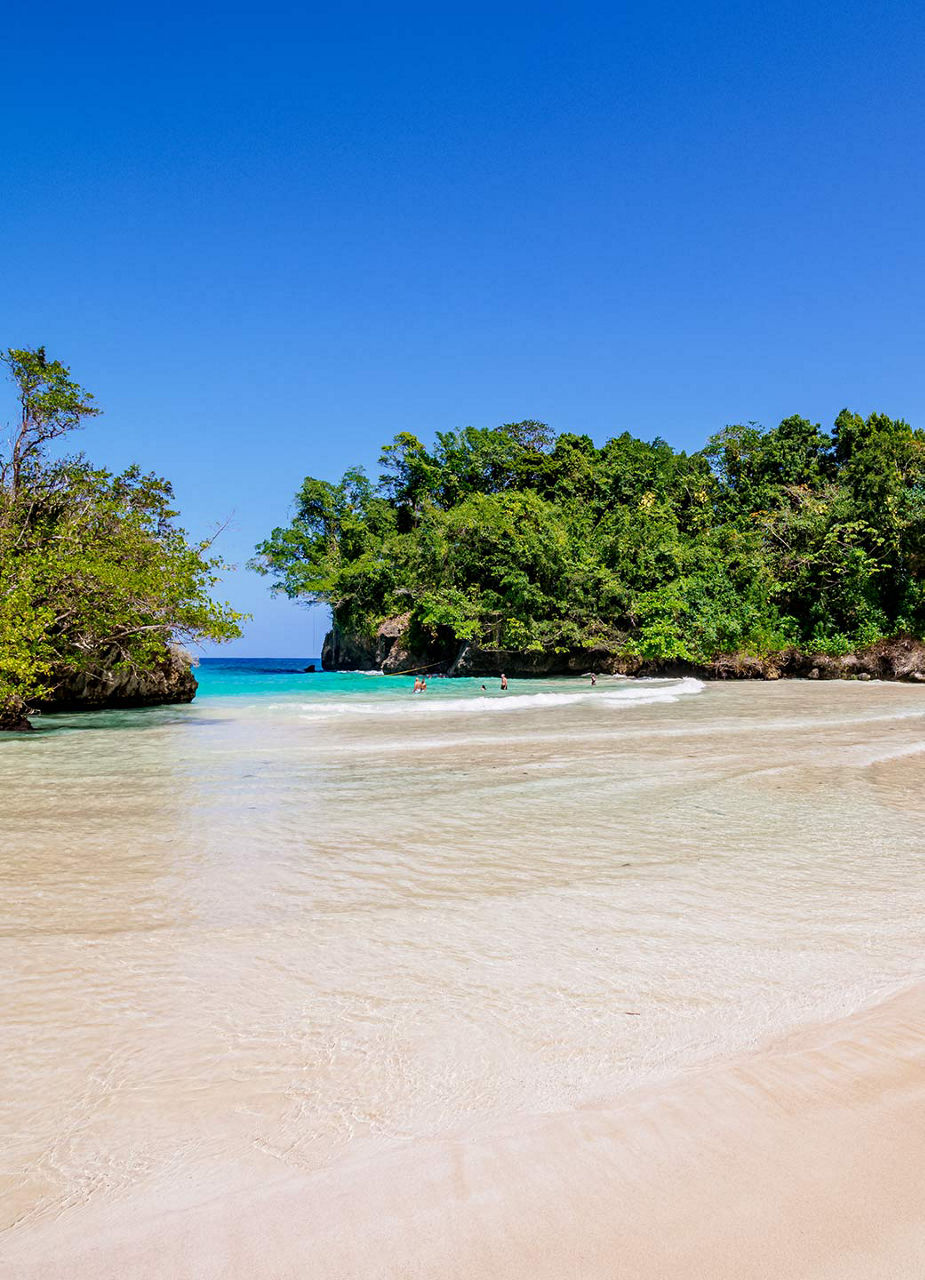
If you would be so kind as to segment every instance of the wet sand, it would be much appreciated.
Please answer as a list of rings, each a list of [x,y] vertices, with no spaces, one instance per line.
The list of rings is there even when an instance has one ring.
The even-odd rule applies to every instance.
[[[923,1249],[923,996],[925,689],[909,686],[784,684],[749,687],[643,684],[575,692],[574,684],[493,702],[465,694],[413,704],[358,677],[356,692],[219,697],[188,708],[66,720],[0,750],[0,961],[0,1277],[135,1280],[427,1277],[801,1278],[920,1277]]]
[[[771,1047],[690,1074],[670,1085],[623,1095],[618,1104],[476,1130],[366,1161],[349,1161],[309,1176],[283,1175],[271,1161],[248,1168],[201,1168],[163,1186],[96,1208],[91,1204],[42,1228],[9,1236],[5,1274],[14,1280],[68,1276],[70,1280],[194,1280],[452,1278],[460,1280],[613,1280],[918,1280],[925,1257],[925,988],[919,985],[851,1018],[805,1030]]]

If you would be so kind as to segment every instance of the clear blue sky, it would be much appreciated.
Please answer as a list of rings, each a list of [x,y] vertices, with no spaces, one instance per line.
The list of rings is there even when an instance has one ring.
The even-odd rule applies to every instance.
[[[186,526],[198,534],[231,515],[221,549],[242,566],[258,537],[286,519],[292,495],[305,473],[335,479],[350,464],[374,466],[380,444],[404,428],[428,438],[434,430],[532,417],[601,439],[622,428],[691,448],[728,421],[774,422],[796,411],[828,424],[841,407],[883,410],[925,426],[923,342],[923,79],[925,12],[914,3],[484,4],[102,4],[87,2],[10,8],[3,18],[0,346],[45,344],[94,393],[106,411],[80,441],[93,459],[119,468],[133,459],[174,479]],[[264,582],[241,569],[226,580],[224,593],[256,615],[237,653],[306,657],[316,645],[308,612],[268,598]]]

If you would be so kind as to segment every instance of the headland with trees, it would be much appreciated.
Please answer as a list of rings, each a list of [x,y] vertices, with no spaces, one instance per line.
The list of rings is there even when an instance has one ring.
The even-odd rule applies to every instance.
[[[862,416],[844,409],[830,430],[797,415],[768,430],[754,424],[727,426],[693,454],[624,433],[598,447],[586,434],[560,433],[534,421],[437,433],[433,447],[404,431],[382,450],[377,480],[352,467],[337,483],[307,476],[296,497],[294,518],[259,545],[253,564],[290,598],[330,605],[334,622],[323,656],[328,667],[403,670],[427,664],[450,673],[577,671],[588,667],[632,673],[687,670],[724,676],[845,675],[922,678],[925,656],[919,639],[925,632],[925,432],[881,413]]]

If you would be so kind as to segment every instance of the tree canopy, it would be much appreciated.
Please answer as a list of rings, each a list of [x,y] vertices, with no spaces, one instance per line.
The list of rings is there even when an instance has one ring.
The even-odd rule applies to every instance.
[[[0,722],[15,716],[29,700],[49,697],[66,671],[130,666],[144,671],[163,657],[167,643],[175,639],[228,639],[239,634],[240,615],[210,598],[222,562],[210,552],[210,541],[191,542],[177,525],[170,482],[133,466],[120,475],[91,465],[84,457],[51,458],[48,446],[99,412],[90,395],[71,379],[69,370],[40,349],[9,349],[2,358],[17,389],[19,413],[6,449],[0,456]]]
[[[753,423],[726,427],[693,454],[676,451],[661,439],[645,442],[625,433],[596,446],[587,435],[557,434],[536,421],[439,433],[432,448],[405,431],[383,449],[376,482],[354,467],[338,483],[307,477],[296,497],[294,518],[258,546],[254,564],[291,598],[330,604],[338,626],[368,637],[385,617],[409,614],[409,625],[425,642],[470,640],[483,646],[527,650],[590,647],[653,658],[707,662],[726,652],[765,654],[792,647],[838,654],[904,630],[921,635],[925,624],[925,433],[879,413],[864,418],[844,410],[830,432],[797,415],[768,430]]]

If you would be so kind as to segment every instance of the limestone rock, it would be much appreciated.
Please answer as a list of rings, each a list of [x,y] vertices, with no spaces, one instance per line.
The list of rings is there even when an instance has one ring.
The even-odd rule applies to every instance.
[[[0,732],[30,732],[33,728],[28,718],[28,709],[22,699],[15,697],[10,697],[0,705]]]
[[[192,670],[193,660],[190,654],[178,646],[166,647],[163,658],[152,669],[142,670],[128,667],[100,666],[84,672],[77,672],[64,668],[54,676],[55,690],[49,698],[40,700],[36,704],[40,709],[50,711],[66,711],[148,706],[191,702],[195,696],[198,684]]]
[[[384,620],[369,639],[352,635],[335,626],[325,639],[321,665],[328,670],[378,669],[391,674],[425,668],[455,676],[482,677],[498,676],[521,677],[579,674],[591,670],[604,674],[624,674],[628,677],[679,677],[692,675],[709,680],[781,679],[785,678],[925,681],[925,642],[908,634],[881,641],[851,654],[839,656],[790,650],[765,656],[738,653],[722,654],[703,665],[682,660],[646,659],[619,652],[616,640],[613,649],[586,647],[563,651],[486,648],[467,642],[454,642],[451,636],[425,643],[412,641],[411,615],[407,613]]]

